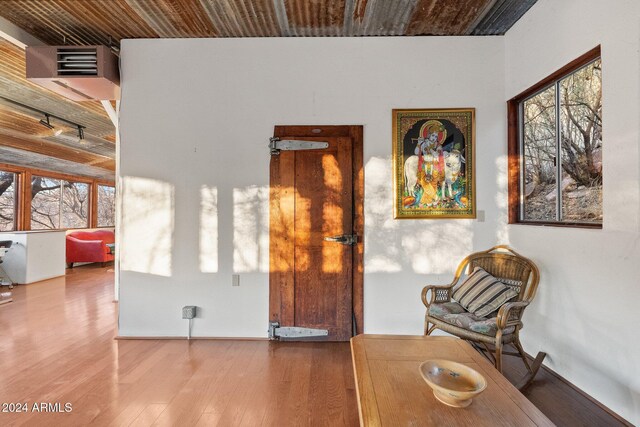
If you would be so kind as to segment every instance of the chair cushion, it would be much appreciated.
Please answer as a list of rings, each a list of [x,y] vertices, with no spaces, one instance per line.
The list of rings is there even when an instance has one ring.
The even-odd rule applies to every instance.
[[[504,284],[480,267],[476,267],[473,271],[453,293],[452,296],[463,308],[479,317],[485,317],[499,309],[506,302],[518,296],[518,292],[512,288]]]
[[[432,304],[429,308],[429,315],[449,324],[455,326],[460,327],[475,332],[490,336],[495,336],[497,332],[497,324],[496,317],[488,318],[479,317],[467,311],[458,302],[446,302],[448,303]],[[512,326],[503,330],[503,334],[506,335],[513,333],[516,327]]]

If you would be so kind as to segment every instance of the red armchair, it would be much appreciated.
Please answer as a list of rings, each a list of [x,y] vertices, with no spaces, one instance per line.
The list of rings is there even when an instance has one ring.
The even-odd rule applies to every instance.
[[[93,231],[76,231],[68,233],[66,237],[66,262],[71,269],[74,263],[83,262],[99,262],[104,263],[114,260],[114,256],[111,252],[107,245],[115,242],[114,232],[110,230],[97,230]]]

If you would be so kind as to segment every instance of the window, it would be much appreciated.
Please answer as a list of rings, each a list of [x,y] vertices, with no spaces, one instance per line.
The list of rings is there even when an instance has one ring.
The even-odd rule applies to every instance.
[[[98,208],[97,210],[98,214],[97,227],[113,227],[115,224],[115,186],[98,185]]]
[[[31,230],[46,229],[71,228],[84,228],[88,227],[89,184],[73,182],[33,175],[31,185],[32,198],[31,205]]]
[[[517,223],[586,226],[601,227],[603,215],[602,202],[602,73],[599,47],[582,57],[509,102],[510,202],[510,222]]]
[[[61,228],[84,228],[88,227],[89,195],[89,184],[85,183],[63,181],[62,194],[62,221]]]
[[[60,229],[98,227],[113,227],[115,223],[115,187],[111,182],[67,175],[0,163],[0,231]],[[31,197],[22,198],[22,195],[31,193]]]
[[[54,229],[59,228],[60,222],[60,180],[51,179],[45,177],[33,176],[32,181],[31,225],[31,230],[48,229]]]
[[[14,231],[16,228],[16,214],[17,208],[16,188],[17,174],[10,172],[0,171],[0,231]]]

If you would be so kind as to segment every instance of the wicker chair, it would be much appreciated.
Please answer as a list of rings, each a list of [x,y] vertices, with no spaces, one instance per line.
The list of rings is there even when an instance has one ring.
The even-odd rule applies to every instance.
[[[458,267],[453,280],[450,284],[442,286],[426,286],[422,291],[422,300],[426,308],[424,333],[429,336],[435,329],[439,329],[468,341],[492,361],[497,369],[502,373],[502,355],[519,356],[523,361],[529,373],[517,384],[519,388],[524,388],[533,380],[546,354],[539,352],[534,362],[530,364],[520,342],[519,333],[523,326],[522,320],[523,312],[535,296],[539,280],[539,270],[532,261],[520,255],[507,246],[497,246],[485,251],[474,253],[466,257]],[[497,316],[491,315],[486,318],[477,318],[451,299],[454,289],[466,269],[468,274],[477,266],[481,267],[506,285],[518,291],[518,296],[513,300],[502,305],[497,312]],[[512,344],[517,353],[503,351],[503,346]],[[461,322],[458,316],[464,316],[465,322]],[[469,326],[469,320],[476,323]]]

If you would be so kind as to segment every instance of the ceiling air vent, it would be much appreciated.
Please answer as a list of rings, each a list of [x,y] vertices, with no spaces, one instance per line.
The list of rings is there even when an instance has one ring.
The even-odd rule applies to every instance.
[[[57,51],[57,69],[58,75],[73,76],[98,76],[97,52],[95,48],[77,49],[59,48]]]
[[[62,95],[74,101],[101,100],[115,100],[120,98],[119,75],[119,58],[106,46],[34,46],[26,48],[26,77],[30,81]]]

